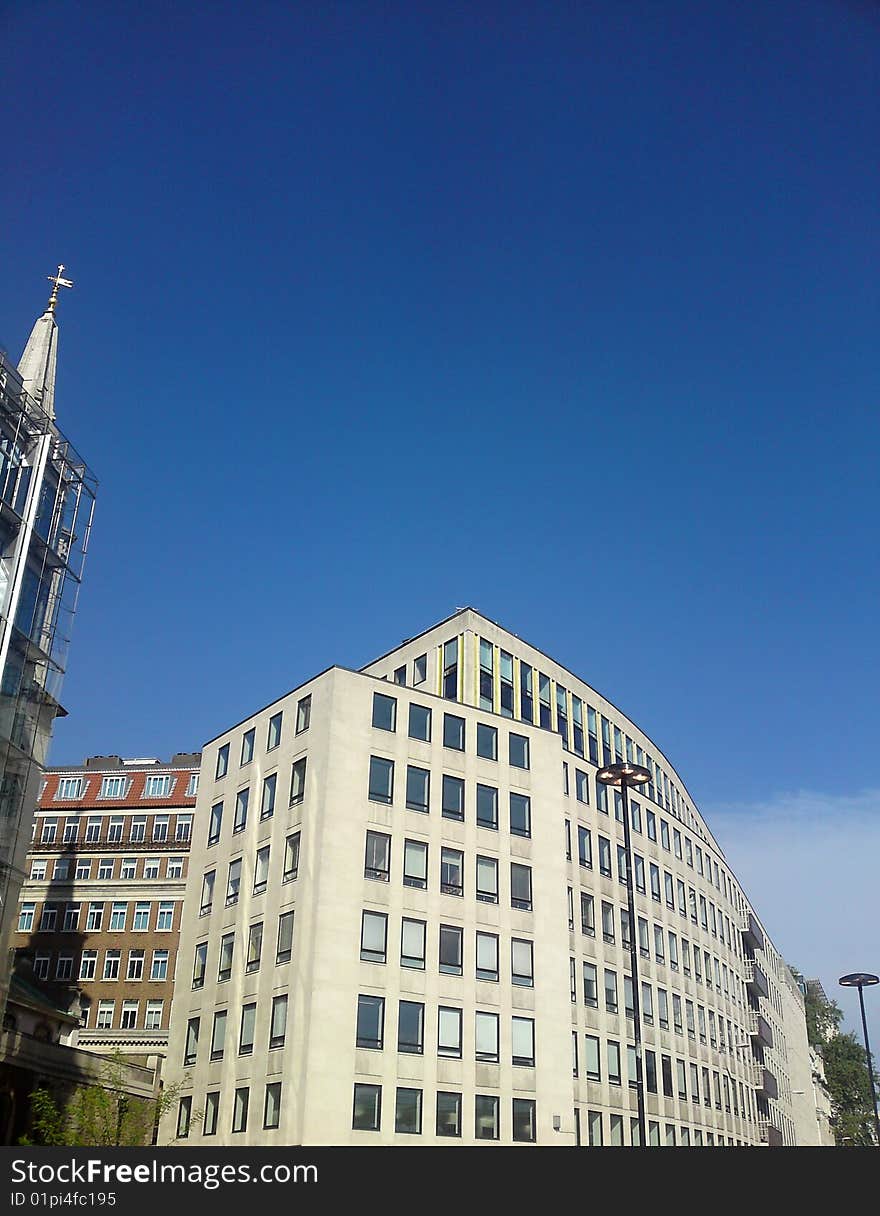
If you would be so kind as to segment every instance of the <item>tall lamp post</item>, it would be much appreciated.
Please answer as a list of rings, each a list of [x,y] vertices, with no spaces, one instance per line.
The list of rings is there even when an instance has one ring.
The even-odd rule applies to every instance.
[[[873,1111],[877,1146],[880,1147],[880,1116],[878,1116],[877,1098],[875,1090],[873,1066],[869,1043],[863,993],[863,987],[880,984],[880,977],[869,973],[852,973],[839,978],[839,985],[846,987],[854,987],[858,989],[862,1022]]]
[[[652,776],[647,768],[629,763],[615,763],[601,768],[596,775],[596,780],[605,785],[619,788],[621,792],[624,829],[624,846],[626,865],[626,882],[629,925],[629,945],[633,995],[633,1009],[639,1137],[640,1146],[647,1146],[641,1038],[640,995],[637,938],[637,926],[634,895],[633,864],[631,844],[630,817],[627,792],[629,788],[638,788],[651,782]]]

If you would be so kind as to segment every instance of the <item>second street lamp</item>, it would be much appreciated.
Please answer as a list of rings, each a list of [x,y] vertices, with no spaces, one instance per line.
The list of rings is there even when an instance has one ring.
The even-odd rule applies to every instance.
[[[877,985],[880,981],[880,977],[870,973],[853,973],[841,977],[838,982],[841,986],[858,988],[868,1072],[877,1146],[880,1147],[880,1116],[878,1116],[877,1101],[874,1080],[873,1066],[868,1037],[868,1033],[863,994],[863,987]]]
[[[630,828],[630,816],[627,792],[629,788],[637,788],[652,782],[652,776],[648,769],[641,766],[623,762],[605,766],[596,773],[596,780],[604,785],[619,788],[621,792],[624,833],[624,847],[626,867],[626,881],[629,928],[629,947],[632,982],[637,1104],[639,1135],[639,1145],[647,1146],[645,1112],[644,1083],[641,1040],[640,987],[638,966],[637,929],[634,894],[633,867]]]

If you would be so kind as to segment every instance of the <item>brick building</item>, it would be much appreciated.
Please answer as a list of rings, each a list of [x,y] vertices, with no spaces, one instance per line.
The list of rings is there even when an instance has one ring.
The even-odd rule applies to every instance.
[[[27,878],[20,893],[18,926],[13,942],[18,956],[28,954],[34,981],[59,998],[78,988],[81,1017],[78,1046],[94,1051],[120,1050],[130,1059],[159,1052],[166,1046],[200,761],[200,753],[178,753],[167,763],[154,759],[91,756],[81,768],[47,768],[36,814],[33,837],[27,859]]]

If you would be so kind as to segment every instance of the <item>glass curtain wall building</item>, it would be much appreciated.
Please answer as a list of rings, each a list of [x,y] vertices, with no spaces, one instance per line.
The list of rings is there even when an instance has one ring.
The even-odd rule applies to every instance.
[[[604,697],[555,661],[472,609],[464,609],[356,673],[335,666],[207,743],[203,758],[188,881],[171,1023],[167,1082],[184,1085],[165,1133],[190,1142],[242,1144],[475,1144],[626,1145],[638,1142],[637,1089],[642,1085],[649,1145],[726,1146],[815,1143],[815,1115],[798,1082],[808,1054],[803,1007],[789,973],[676,770],[651,739]],[[648,768],[652,782],[629,796],[635,925],[628,914],[626,858],[620,795],[595,780],[600,766],[627,761]],[[637,942],[638,977],[629,964],[631,937]],[[636,1058],[636,982],[642,1055]]]
[[[24,878],[24,862],[55,717],[64,714],[59,698],[92,520],[96,488],[94,476],[56,425],[54,400],[57,354],[57,326],[54,313],[59,286],[70,286],[58,272],[47,309],[36,322],[17,369],[0,351],[0,902],[0,1007],[4,1007],[10,972],[10,936],[17,922],[19,889]]]

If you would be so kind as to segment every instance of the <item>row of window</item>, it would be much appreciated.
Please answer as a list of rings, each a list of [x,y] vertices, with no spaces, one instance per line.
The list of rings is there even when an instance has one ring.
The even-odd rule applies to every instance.
[[[171,795],[174,785],[179,778],[179,774],[147,774],[141,796],[145,798],[167,798]],[[110,800],[123,799],[129,794],[134,777],[128,775],[103,776],[97,798]],[[60,777],[53,797],[54,801],[69,801],[78,800],[82,798],[88,779],[81,776]],[[199,774],[194,772],[189,775],[185,793],[185,797],[196,797]]]
[[[388,917],[386,913],[364,910],[362,914],[360,957],[362,961],[383,964],[387,963]],[[402,916],[400,942],[400,966],[424,970],[426,966],[427,925],[425,921]],[[438,938],[438,965],[440,973],[461,976],[464,972],[464,929],[460,926],[440,924]],[[476,930],[474,942],[474,966],[476,979],[492,982],[499,982],[499,935]],[[534,950],[532,940],[512,937],[510,953],[510,982],[515,986],[530,987],[534,986]]]
[[[716,991],[743,1005],[743,984],[737,974],[716,956],[705,950],[701,952],[698,945],[656,923],[650,925],[646,918],[637,916],[638,949],[643,958],[652,958],[651,946],[653,937],[653,958],[658,965],[668,965],[675,973],[681,969],[686,977],[694,976],[695,981],[711,989],[714,985]],[[588,937],[596,937],[595,900],[592,894],[582,890],[580,894],[580,920],[581,932]],[[601,930],[603,941],[609,944],[616,943],[615,907],[609,901],[601,900]],[[627,950],[630,946],[629,914],[627,909],[619,908],[621,945]],[[575,905],[573,888],[568,887],[569,930],[574,930]]]
[[[259,820],[266,820],[275,814],[278,772],[273,772],[263,778],[259,812]],[[303,802],[305,791],[306,767],[306,757],[301,757],[292,764],[288,806],[291,807]],[[244,831],[247,825],[250,805],[250,788],[246,787],[237,791],[234,800],[234,808],[232,833],[236,834]],[[219,801],[212,806],[209,825],[208,846],[216,844],[220,839],[224,812],[224,801]]]
[[[288,995],[284,993],[272,997],[271,1014],[268,1033],[268,1049],[273,1050],[283,1047],[286,1039],[288,1008]],[[241,1008],[238,1027],[238,1056],[246,1056],[254,1053],[257,1017],[257,1002],[247,1002]],[[229,1018],[229,1010],[222,1009],[214,1011],[210,1047],[210,1062],[216,1062],[224,1058]],[[184,1049],[183,1065],[188,1066],[195,1064],[198,1056],[201,1016],[188,1018]]]
[[[671,994],[671,1024],[675,1034],[684,1035],[686,1029],[688,1037],[724,1050],[742,1042],[745,1033],[722,1015],[674,992],[669,994],[665,988],[658,986],[656,1004],[654,1000],[654,987],[647,981],[640,981],[640,1012],[642,1021],[649,1026],[654,1024],[655,1016],[660,1029],[670,1029],[670,999]],[[584,961],[582,965],[583,1001],[586,1006],[595,1008],[599,1007],[599,969],[595,963]],[[617,1013],[619,1009],[618,973],[613,969],[605,967],[603,971],[603,991],[604,1007],[607,1012]],[[634,996],[631,976],[623,975],[623,1010],[627,1017],[634,1017]],[[571,998],[574,1003],[577,999],[577,970],[575,960],[571,958]]]
[[[102,1030],[122,1029],[126,1030],[139,1029],[138,1023],[140,1003],[136,1000],[125,1000],[121,1002],[118,1026],[114,1025],[115,1019],[116,1002],[112,1000],[100,1000],[96,1005],[95,1029]],[[163,1000],[146,1000],[144,1008],[144,1016],[143,1029],[156,1031],[162,1029],[162,1017],[164,1004]],[[87,1028],[90,1012],[90,1007],[84,1007],[82,1017],[82,1026]]]
[[[397,698],[378,693],[373,694],[372,727],[394,733],[397,728]],[[448,713],[443,713],[442,745],[447,749],[463,752],[467,751],[467,722],[465,718]],[[408,737],[417,741],[432,742],[432,708],[411,702],[408,711]],[[477,756],[494,761],[498,761],[498,729],[490,724],[477,723],[475,745]],[[510,732],[508,736],[508,761],[511,766],[522,769],[529,769],[529,737]]]
[[[282,739],[283,711],[279,711],[270,717],[267,727],[265,750],[269,752],[280,746]],[[295,714],[295,735],[303,734],[309,728],[311,712],[311,695],[307,695],[298,701]],[[239,763],[239,767],[244,767],[253,760],[256,740],[256,727],[251,727],[242,735]],[[215,770],[215,781],[225,777],[228,771],[231,745],[229,741],[218,748]]]
[[[152,913],[153,903],[149,901],[134,902],[130,927],[132,931],[171,932],[174,926],[174,901],[159,901],[156,905],[156,915],[154,920]],[[126,932],[129,906],[127,900],[109,903],[110,913],[105,927],[105,905],[103,901],[88,902],[84,931],[89,932]],[[80,903],[66,904],[60,926],[58,922],[59,908],[49,904],[44,904],[36,932],[75,932],[80,930],[79,922],[82,908]],[[18,932],[33,932],[34,928],[36,903],[21,903]]]
[[[394,783],[395,761],[382,757],[370,756],[368,796],[370,801],[392,806],[394,799]],[[429,814],[431,803],[431,775],[429,770],[408,763],[406,767],[406,789],[405,804],[408,809]],[[443,773],[441,785],[441,817],[464,822],[466,815],[466,784],[464,778]],[[499,792],[496,787],[476,782],[474,789],[473,805],[477,826],[497,831],[499,824]],[[509,829],[512,834],[524,837],[531,836],[531,799],[526,795],[511,791],[509,795]]]
[[[265,1084],[263,1110],[263,1130],[278,1129],[280,1122],[282,1091],[282,1082],[269,1082]],[[206,1093],[204,1110],[201,1119],[201,1131],[203,1136],[216,1135],[220,1118],[221,1090]],[[233,1111],[231,1129],[233,1133],[247,1132],[250,1091],[250,1087],[236,1087],[234,1092]],[[176,1136],[180,1139],[189,1137],[193,1125],[192,1110],[192,1096],[187,1095],[179,1099]]]
[[[164,842],[172,839],[182,843],[190,840],[193,817],[191,813],[176,815],[173,830],[170,815],[92,816],[86,817],[84,843],[142,843],[148,840],[148,818],[152,819],[149,839],[155,842]],[[34,823],[34,836],[39,826],[41,844],[74,844],[80,841],[81,820],[79,816],[62,819],[42,816]]]
[[[383,1051],[385,1027],[385,997],[360,993],[358,997],[356,1043],[359,1048]],[[499,1063],[501,1059],[500,1038],[501,1016],[496,1012],[476,1010],[474,1017],[473,1051],[476,1062]],[[437,1053],[439,1057],[463,1059],[463,1010],[459,1007],[440,1005],[437,1010]],[[424,1005],[418,1002],[400,1001],[398,1011],[398,1051],[422,1054],[424,1042]],[[514,1066],[535,1067],[535,1025],[533,1017],[513,1016],[510,1021],[507,1057]]]
[[[299,866],[301,833],[297,831],[288,835],[285,841],[282,874],[282,884],[297,879]],[[252,894],[256,896],[265,892],[268,884],[271,846],[267,844],[257,849],[255,856]],[[227,864],[227,874],[225,906],[237,904],[241,890],[243,859],[237,858]],[[216,868],[206,872],[203,877],[200,907],[200,916],[208,915],[212,911],[216,881]]]
[[[354,1083],[352,1129],[362,1131],[380,1131],[382,1122],[382,1085]],[[397,1086],[395,1100],[394,1129],[396,1133],[422,1134],[423,1090]],[[439,1137],[461,1138],[463,1133],[463,1096],[460,1092],[436,1091],[435,1134]],[[500,1098],[495,1095],[476,1094],[474,1098],[474,1137],[479,1140],[501,1140]],[[513,1098],[511,1104],[511,1139],[521,1142],[534,1142],[536,1138],[536,1102],[531,1099]]]
[[[728,1136],[726,1140],[721,1133],[705,1132],[701,1129],[691,1129],[687,1126],[676,1127],[673,1123],[664,1123],[662,1137],[660,1121],[647,1120],[649,1146],[726,1146],[743,1145],[747,1142]],[[630,1118],[630,1138],[628,1142],[624,1140],[624,1116],[613,1114],[604,1115],[602,1111],[586,1110],[585,1114],[587,1139],[586,1143],[591,1146],[622,1146],[626,1143],[636,1146],[640,1144],[638,1119]],[[581,1111],[575,1108],[576,1144],[582,1144]],[[604,1132],[604,1122],[607,1118],[608,1131]]]
[[[290,962],[293,940],[294,910],[289,910],[278,917],[275,956],[275,965]],[[264,922],[258,921],[248,925],[245,961],[245,971],[250,974],[259,970],[263,956]],[[235,933],[231,932],[221,936],[219,946],[218,970],[217,979],[221,984],[231,979],[235,949]],[[192,980],[192,989],[198,989],[204,986],[208,965],[208,942],[201,942],[195,946]]]
[[[389,882],[391,869],[391,835],[368,830],[366,834],[364,877],[371,880]],[[405,886],[418,889],[427,889],[429,884],[428,843],[405,838],[403,845],[402,880]],[[465,893],[465,864],[463,850],[441,845],[439,852],[439,889],[441,893],[462,897]],[[499,900],[499,859],[478,854],[475,859],[474,871],[475,881],[474,894],[478,901],[497,904]],[[509,894],[511,907],[528,911],[532,911],[532,871],[530,866],[512,861],[509,867]]]
[[[161,875],[161,858],[79,858],[73,859],[63,857],[54,860],[52,864],[51,881],[88,881],[92,879],[92,865],[96,863],[95,877],[98,881],[133,880],[139,877],[145,880],[158,880]],[[31,863],[30,879],[36,881],[50,881],[49,863],[46,859],[34,858]],[[181,879],[184,875],[184,859],[180,857],[168,857],[165,861],[165,879]]]
[[[682,917],[701,927],[727,945],[732,952],[741,954],[741,940],[731,920],[706,897],[668,871],[663,871],[663,882],[661,887],[661,870],[655,863],[649,862],[646,869],[645,859],[633,850],[633,882],[637,893],[648,896],[647,874],[650,884],[650,895],[653,900],[679,912]],[[591,830],[582,825],[577,825],[578,862],[581,868],[588,870],[594,869],[594,857]],[[597,832],[597,867],[600,874],[608,878],[614,878],[612,866],[613,849],[612,840]],[[616,848],[617,874],[618,881],[625,886],[628,882],[626,848],[619,843]],[[565,819],[566,859],[572,860],[571,822]]]
[[[99,950],[85,949],[80,952],[77,976],[80,981],[94,981],[99,978],[105,981],[116,981],[124,978],[127,982],[144,980],[147,956],[146,949],[131,949],[128,953],[126,969],[122,969],[122,952],[118,949],[109,949],[105,951],[103,967],[100,972],[98,966]],[[54,978],[51,973],[52,953],[37,953],[34,959],[33,970],[35,978],[46,981],[53,977],[56,981],[68,981],[73,980],[76,954],[62,951],[57,954]],[[148,976],[151,981],[164,981],[168,979],[169,949],[153,949]]]
[[[749,1118],[751,1113],[747,1097],[752,1098],[752,1091],[730,1075],[697,1063],[663,1054],[659,1056],[652,1050],[643,1048],[643,1082],[647,1092],[685,1101],[733,1114],[738,1117]],[[634,1089],[638,1083],[638,1064],[636,1048],[611,1039],[605,1039],[605,1067],[603,1076],[601,1039],[597,1035],[585,1034],[580,1048],[578,1033],[572,1030],[573,1076],[583,1075],[589,1081],[600,1082],[604,1079],[611,1085],[623,1085],[622,1062],[625,1057],[626,1083]]]

